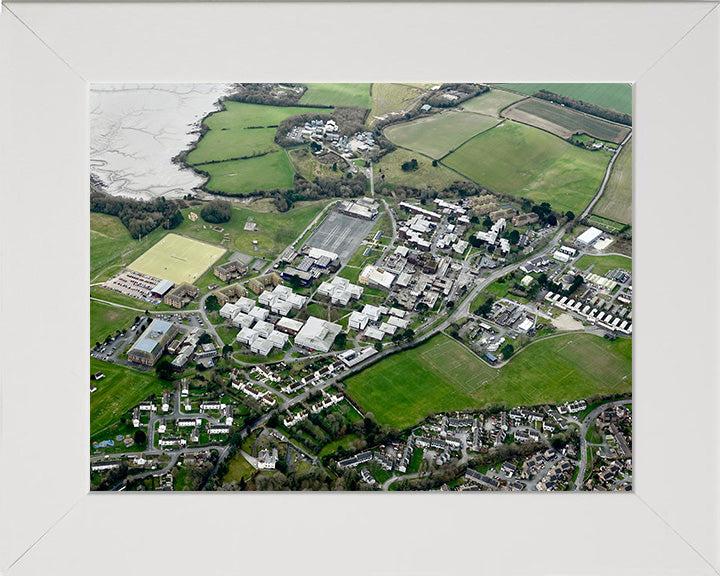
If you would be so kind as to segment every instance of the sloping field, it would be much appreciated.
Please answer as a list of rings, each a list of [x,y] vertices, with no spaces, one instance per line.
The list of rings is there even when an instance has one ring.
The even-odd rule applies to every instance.
[[[383,133],[395,144],[421,153],[436,159],[441,158],[475,135],[491,128],[498,123],[497,119],[478,114],[454,111],[448,111],[408,122],[389,126]]]
[[[372,107],[366,123],[371,127],[377,117],[383,117],[389,113],[402,111],[421,95],[422,91],[414,87],[401,84],[379,83],[372,84]]]
[[[186,163],[209,173],[211,178],[206,187],[211,190],[224,192],[228,194],[243,194],[258,189],[270,189],[282,186],[291,187],[293,169],[286,155],[274,141],[277,125],[287,117],[305,113],[333,113],[330,108],[279,107],[229,101],[225,103],[226,109],[215,113],[205,119],[204,124],[209,130],[200,139],[195,149],[187,155]],[[227,177],[231,174],[240,174],[243,180]],[[272,156],[264,161],[262,155]]]
[[[522,95],[491,88],[490,91],[475,97],[461,104],[464,110],[496,117],[499,117],[499,111],[513,103],[524,98]]]
[[[164,387],[169,384],[160,380],[153,374],[148,374],[133,370],[126,367],[107,363],[91,358],[90,363],[90,374],[100,371],[107,376],[96,383],[97,390],[90,395],[90,432],[91,438],[98,432],[116,422],[126,412],[153,393],[157,395],[162,394]]]
[[[271,190],[277,188],[292,188],[294,170],[284,150],[279,150],[259,157],[228,161],[212,164],[201,164],[196,167],[210,174],[210,178],[206,185],[207,190],[222,192],[231,195],[244,195],[249,194],[256,190]]]
[[[501,84],[497,86],[508,88],[525,94],[531,95],[540,90],[544,89],[557,94],[566,96],[607,108],[616,110],[623,113],[632,114],[632,85],[623,83],[514,83],[512,84]]]
[[[321,84],[307,84],[308,89],[300,99],[300,103],[307,105],[338,106],[347,106],[365,108],[369,109],[372,104],[370,93],[370,83],[323,83]]]
[[[102,342],[109,336],[114,335],[116,330],[121,330],[125,329],[132,324],[134,319],[138,314],[136,311],[109,305],[98,301],[90,300],[90,345],[94,346],[95,342]]]
[[[593,208],[593,213],[627,225],[632,223],[632,138],[623,148],[614,163],[610,178],[603,194]]]
[[[387,184],[391,186],[405,185],[422,189],[429,185],[436,190],[441,190],[449,186],[455,181],[468,180],[440,163],[436,166],[432,166],[432,160],[417,153],[399,148],[384,156],[374,167],[375,186],[378,187]],[[419,166],[418,170],[407,172],[401,169],[402,164],[413,159],[418,160]]]
[[[586,115],[566,107],[559,106],[543,100],[527,99],[505,110],[503,116],[550,132],[564,139],[568,139],[578,132],[587,134],[601,140],[617,143],[621,143],[630,131],[628,127],[610,123],[600,119]]]
[[[619,339],[613,342],[588,334],[570,334],[540,341],[527,347],[502,368],[491,368],[460,344],[444,335],[438,335],[417,348],[390,356],[345,381],[347,393],[366,411],[372,412],[380,423],[399,428],[406,428],[425,418],[429,413],[483,407],[492,403],[504,403],[507,407],[560,402],[588,397],[594,394],[625,393],[631,391],[631,340]]]
[[[586,270],[590,265],[594,265],[592,272],[601,276],[613,269],[622,269],[632,273],[632,259],[622,255],[614,254],[608,255],[584,255],[575,263],[575,267],[581,270]]]
[[[128,266],[128,268],[159,278],[171,280],[177,284],[184,282],[193,283],[214,263],[225,253],[226,249],[174,234],[168,234]]]
[[[543,131],[515,122],[506,121],[500,125],[475,137],[444,159],[443,163],[493,191],[528,198],[536,202],[549,202],[554,210],[563,212],[570,210],[579,215],[599,189],[611,153],[600,151],[593,152],[579,148]]]

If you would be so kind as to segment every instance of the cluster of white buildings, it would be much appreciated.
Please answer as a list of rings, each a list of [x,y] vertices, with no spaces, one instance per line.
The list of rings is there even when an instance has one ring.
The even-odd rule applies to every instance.
[[[507,223],[506,218],[499,218],[492,226],[488,232],[480,231],[475,234],[475,237],[480,240],[486,242],[491,245],[495,245],[498,241],[499,234],[506,229]],[[508,240],[504,238],[499,238],[499,244],[500,248],[503,253],[508,253],[510,250],[510,245]]]
[[[353,311],[349,319],[348,328],[362,332],[365,337],[372,340],[379,341],[383,340],[387,336],[393,336],[398,329],[406,329],[409,325],[409,320],[405,319],[406,313],[404,310],[382,306],[365,305],[362,311]],[[387,320],[383,322],[382,316],[390,316]]]
[[[330,282],[326,281],[322,283],[318,289],[317,294],[330,298],[331,304],[335,305],[346,306],[352,298],[357,300],[363,296],[363,288],[357,285],[351,283],[347,279],[336,276]]]
[[[572,248],[564,246],[563,245],[553,253],[553,258],[558,261],[565,263],[571,260],[576,254],[576,250]]]

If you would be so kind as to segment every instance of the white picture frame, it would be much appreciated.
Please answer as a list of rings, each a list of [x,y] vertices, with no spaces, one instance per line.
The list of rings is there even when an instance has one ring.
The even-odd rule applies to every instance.
[[[720,527],[718,347],[718,125],[720,11],[717,3],[456,3],[394,3],[46,4],[7,2],[0,13],[0,184],[4,207],[0,229],[0,423],[0,574],[14,576],[57,574],[240,574],[248,572],[308,574],[423,575],[478,573],[565,575],[708,575],[720,573]],[[89,232],[88,207],[88,82],[273,81],[581,81],[634,83],[635,158],[634,311],[634,492],[625,494],[367,494],[89,493],[88,306]],[[337,54],[323,48],[323,34],[345,41],[357,41],[359,54]]]

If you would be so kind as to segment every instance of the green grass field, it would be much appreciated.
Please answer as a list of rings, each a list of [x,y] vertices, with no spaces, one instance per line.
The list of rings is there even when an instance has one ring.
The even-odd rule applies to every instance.
[[[632,138],[623,148],[614,163],[610,178],[603,194],[593,208],[593,213],[627,225],[632,223]]]
[[[514,93],[492,88],[490,91],[475,97],[461,104],[462,108],[467,111],[483,114],[495,117],[499,117],[499,111],[513,103],[518,101],[524,97]]]
[[[103,303],[90,300],[90,345],[94,346],[95,342],[103,342],[107,336],[114,335],[117,330],[123,330],[131,326],[138,312],[105,304]]]
[[[536,202],[548,201],[554,210],[562,212],[569,210],[579,214],[595,195],[602,181],[610,153],[597,151],[593,152],[581,149],[541,130],[506,120],[501,125],[475,137],[444,159],[443,163],[493,191],[528,198]]]
[[[277,188],[292,188],[293,182],[294,170],[284,150],[277,150],[263,156],[238,160],[234,160],[211,164],[199,164],[195,166],[209,174],[210,178],[206,185],[207,190],[238,196],[246,195],[258,190],[271,190]]]
[[[98,213],[90,212],[90,267],[91,279],[95,278],[108,266],[113,266],[113,273],[119,271],[123,265],[131,261],[143,250],[161,238],[167,232],[161,228],[154,231],[141,241],[133,239],[127,229],[117,217]],[[113,274],[101,275],[98,280],[105,280]]]
[[[334,452],[340,448],[348,450],[355,446],[360,437],[355,434],[349,434],[327,444],[319,451],[318,457],[321,458]]]
[[[225,244],[230,249],[264,258],[278,254],[289,244],[294,241],[327,204],[328,200],[298,202],[287,212],[279,214],[276,210],[260,211],[233,204],[231,220],[220,225],[224,232],[213,231],[212,225],[206,224],[200,219],[196,222],[191,222],[186,216],[191,211],[200,212],[199,208],[182,210],[185,218],[175,232],[212,244],[221,245],[225,234],[229,234],[229,242]],[[248,232],[243,229],[249,217],[259,226],[257,232]],[[258,252],[253,251],[253,240],[258,240]]]
[[[382,157],[382,158],[374,167],[374,174],[376,190],[384,184],[394,187],[400,185],[405,185],[422,189],[429,186],[437,190],[441,190],[449,186],[455,181],[468,179],[440,164],[432,167],[432,160],[417,153],[402,149],[398,149]],[[401,169],[402,164],[414,158],[418,160],[419,167],[416,171],[406,172]]]
[[[380,83],[376,83],[372,85],[372,107],[367,122],[368,126],[372,126],[376,117],[381,117],[391,112],[398,112],[403,110],[421,95],[422,91],[415,87],[402,84]]]
[[[385,129],[384,133],[393,143],[437,159],[441,158],[475,135],[491,128],[497,124],[500,120],[483,115],[454,111],[448,111],[442,113],[417,119],[406,123],[394,124]]]
[[[255,470],[241,454],[237,454],[228,464],[228,471],[223,478],[223,483],[237,482],[243,479],[247,480],[254,474]]]
[[[631,391],[631,340],[619,339],[613,342],[588,334],[570,334],[540,341],[525,348],[502,368],[492,368],[460,344],[445,335],[438,335],[414,349],[393,355],[345,381],[347,393],[366,411],[372,412],[380,423],[399,428],[406,428],[425,418],[429,413],[482,407],[495,402],[504,403],[507,407],[559,402],[587,397],[593,394],[610,394]]]
[[[372,104],[370,93],[370,83],[323,83],[321,84],[307,84],[308,89],[300,99],[299,103],[307,105],[330,106],[340,106],[357,107],[369,109]]]
[[[563,138],[567,138],[577,132],[585,133],[602,140],[620,144],[630,131],[629,127],[613,124],[594,117],[588,116],[567,107],[559,106],[543,100],[529,99],[518,104],[508,111],[508,116],[523,122],[549,131]],[[522,117],[516,118],[515,113],[521,113]],[[535,121],[532,117],[536,117],[540,121]],[[530,119],[524,116],[529,113]]]
[[[332,164],[323,164],[311,153],[307,147],[302,147],[288,150],[288,154],[296,172],[311,182],[316,178],[338,178],[343,174],[339,171],[347,166],[344,160],[337,159],[338,171],[333,171]]]
[[[607,108],[614,109],[622,113],[632,114],[632,86],[624,83],[545,83],[538,84],[526,83],[514,83],[512,84],[499,84],[498,86],[506,88],[530,95],[542,89],[558,94],[581,100]]]
[[[613,254],[611,255],[584,255],[575,263],[575,267],[581,270],[587,269],[589,265],[594,265],[592,272],[601,276],[611,270],[620,268],[632,273],[632,259],[622,255]]]
[[[166,387],[172,386],[167,382],[161,381],[153,373],[143,373],[123,366],[115,365],[90,358],[90,373],[103,372],[106,377],[95,383],[98,389],[90,395],[90,432],[91,438],[101,431],[118,421],[121,416],[151,394],[160,395]]]
[[[172,233],[167,235],[129,265],[130,269],[163,279],[168,279],[178,284],[184,282],[192,283],[202,276],[207,269],[225,253],[225,249]]]

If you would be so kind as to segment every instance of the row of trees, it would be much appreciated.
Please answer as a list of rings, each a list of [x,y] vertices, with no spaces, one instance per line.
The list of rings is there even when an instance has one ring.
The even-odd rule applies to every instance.
[[[483,85],[467,83],[453,83],[449,84],[444,84],[436,91],[429,92],[423,99],[424,103],[434,107],[447,108],[454,107],[471,98],[489,91],[488,87]],[[455,99],[449,99],[444,96],[449,91],[457,91],[465,94]]]
[[[176,227],[182,222],[183,218],[176,202],[172,200],[167,200],[163,197],[148,201],[143,201],[111,196],[97,190],[92,190],[90,198],[90,211],[100,213],[117,216],[135,239],[148,234],[160,226],[166,229],[172,229]]]
[[[293,189],[276,189],[268,193],[273,198],[276,208],[281,212],[286,212],[298,201],[339,197],[343,198],[363,196],[366,191],[367,179],[364,174],[358,173],[351,177],[340,180],[331,178],[317,178],[311,181],[296,175]]]

